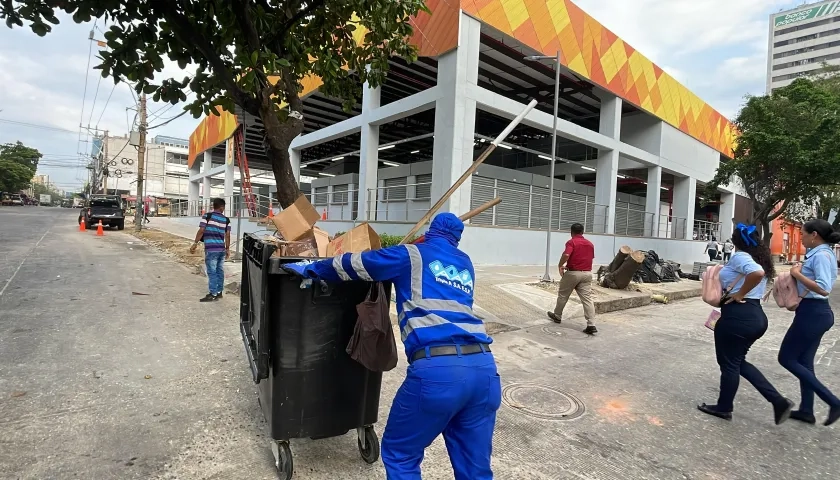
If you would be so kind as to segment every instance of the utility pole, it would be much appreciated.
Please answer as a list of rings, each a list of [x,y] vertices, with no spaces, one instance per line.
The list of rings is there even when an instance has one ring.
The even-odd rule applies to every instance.
[[[103,164],[106,172],[107,172],[103,179],[104,185],[103,193],[106,194],[108,193],[108,176],[110,172],[108,168],[109,163],[108,150],[108,132],[109,131],[105,130],[103,140]]]
[[[139,144],[138,151],[137,192],[135,218],[135,232],[139,233],[142,229],[143,209],[144,200],[143,197],[144,163],[146,148],[146,131],[147,127],[146,108],[146,95],[142,94],[139,102]]]

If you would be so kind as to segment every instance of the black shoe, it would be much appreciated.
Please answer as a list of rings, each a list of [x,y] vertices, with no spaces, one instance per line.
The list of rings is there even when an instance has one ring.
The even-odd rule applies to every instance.
[[[831,425],[840,419],[840,406],[835,406],[830,408],[828,416],[824,424],[826,427]]]
[[[593,335],[598,332],[597,328],[594,326],[587,326],[583,331],[583,333],[591,335]]]
[[[774,404],[774,416],[775,424],[779,425],[787,420],[791,415],[793,408],[795,405],[793,402],[786,398],[777,404]]]
[[[708,405],[704,403],[697,406],[698,410],[707,414],[726,420],[731,421],[732,419],[732,412],[723,412],[718,410],[716,405]]]
[[[801,410],[795,410],[790,413],[790,419],[800,421],[809,424],[814,425],[816,422],[815,416],[811,413],[802,412]]]
[[[211,294],[208,293],[205,297],[201,298],[199,301],[203,303],[215,301],[219,298],[218,296]]]
[[[549,311],[550,312],[546,312],[548,317],[554,322],[560,324],[562,321],[562,319],[554,313]]]
[[[223,293],[219,292],[221,293],[219,293],[214,296],[218,299],[224,298],[223,297]]]

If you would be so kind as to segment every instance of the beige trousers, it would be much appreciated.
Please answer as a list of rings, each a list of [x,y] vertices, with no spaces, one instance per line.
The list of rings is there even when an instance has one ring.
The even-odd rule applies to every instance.
[[[558,318],[562,318],[562,314],[568,300],[572,292],[576,291],[580,299],[583,306],[585,318],[588,326],[594,325],[595,310],[594,306],[592,290],[592,272],[568,271],[561,277],[558,290],[558,296],[554,313]]]

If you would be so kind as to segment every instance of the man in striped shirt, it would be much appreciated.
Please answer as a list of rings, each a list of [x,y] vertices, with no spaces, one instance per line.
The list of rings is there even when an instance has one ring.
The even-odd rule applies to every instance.
[[[223,214],[225,207],[225,199],[218,198],[213,200],[213,211],[202,216],[199,229],[196,235],[194,244],[190,247],[190,253],[195,253],[199,242],[204,242],[205,262],[209,285],[209,293],[199,301],[204,302],[211,302],[221,298],[224,285],[224,260],[230,256],[230,220]]]

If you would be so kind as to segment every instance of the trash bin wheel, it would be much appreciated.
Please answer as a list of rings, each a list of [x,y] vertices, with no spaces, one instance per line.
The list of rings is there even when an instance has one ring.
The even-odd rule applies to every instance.
[[[274,455],[278,478],[282,480],[290,480],[292,477],[294,472],[293,465],[293,459],[290,447],[288,441],[272,441],[272,451]]]
[[[372,425],[371,426],[364,427],[364,432],[363,432],[365,443],[363,447],[361,438],[357,439],[359,451],[362,458],[366,463],[371,464],[375,463],[380,458],[380,446],[378,437]]]

